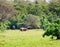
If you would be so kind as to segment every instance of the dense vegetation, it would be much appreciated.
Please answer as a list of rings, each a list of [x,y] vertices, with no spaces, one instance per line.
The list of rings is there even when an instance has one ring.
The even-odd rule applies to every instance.
[[[7,29],[20,29],[18,28],[24,27],[28,28],[28,27],[32,29],[42,29],[46,30],[46,31],[43,36],[47,35],[48,36],[52,35],[52,37],[55,36],[58,38],[56,39],[60,39],[60,2],[59,1],[55,2],[46,3],[42,4],[44,3],[39,3],[38,1],[32,2],[20,1],[14,2],[10,4],[5,2],[6,1],[1,1],[0,4],[0,29],[1,31]],[[4,3],[1,3],[2,2]],[[12,5],[11,6],[11,4],[12,4]]]

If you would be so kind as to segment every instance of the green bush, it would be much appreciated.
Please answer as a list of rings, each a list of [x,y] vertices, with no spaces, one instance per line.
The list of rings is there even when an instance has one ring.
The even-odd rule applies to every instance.
[[[58,38],[56,39],[60,39],[60,18],[56,20],[54,20],[54,22],[49,24],[47,28],[45,34],[44,32],[43,37],[48,36],[52,35],[51,36],[52,39],[54,36]]]

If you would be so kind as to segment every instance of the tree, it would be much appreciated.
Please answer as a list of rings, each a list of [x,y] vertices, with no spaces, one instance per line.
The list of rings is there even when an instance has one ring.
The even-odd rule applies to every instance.
[[[46,16],[45,18],[46,15],[43,11],[40,16],[40,28],[45,30],[48,23],[48,20]]]
[[[57,17],[60,17],[59,15],[60,15],[59,11],[60,13],[60,2],[51,2],[49,5],[49,11],[53,13],[52,14],[56,13]]]
[[[11,20],[13,16],[14,18],[16,15],[16,11],[13,9],[14,8],[4,3],[1,3],[0,1],[0,29],[1,31],[5,29],[7,29],[9,22],[9,20]]]
[[[14,6],[15,10],[16,8],[17,13],[18,13],[16,18],[15,18],[17,22],[15,22],[17,26],[17,28],[19,28],[26,25],[23,23],[25,22],[24,19],[27,14],[26,5],[27,5],[26,2],[22,1],[24,2],[23,4],[20,0],[19,2],[16,2]],[[25,5],[24,6],[24,4],[25,4]],[[13,22],[12,21],[12,23],[13,23]]]
[[[58,38],[56,39],[60,39],[60,18],[56,18],[58,19],[53,21],[55,22],[49,24],[47,28],[45,34],[44,32],[43,37],[48,36],[52,35],[51,36],[52,39],[54,36]]]
[[[35,29],[40,28],[40,23],[39,22],[40,20],[38,16],[35,16],[31,14],[30,14],[26,16],[25,19],[25,25],[26,23],[27,27],[30,27],[34,29],[35,27]]]

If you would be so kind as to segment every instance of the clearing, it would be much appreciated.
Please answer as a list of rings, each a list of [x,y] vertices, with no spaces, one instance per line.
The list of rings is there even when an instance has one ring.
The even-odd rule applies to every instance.
[[[53,40],[48,37],[43,38],[42,35],[44,32],[45,31],[38,29],[40,30],[36,29],[34,30],[30,30],[22,32],[18,30],[8,30],[5,32],[1,32],[0,35],[0,47],[60,47],[60,40],[57,40],[53,39]]]

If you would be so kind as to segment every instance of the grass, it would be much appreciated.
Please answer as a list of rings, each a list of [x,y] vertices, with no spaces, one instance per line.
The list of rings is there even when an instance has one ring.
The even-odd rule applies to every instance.
[[[22,32],[18,30],[7,30],[6,32],[0,33],[0,47],[60,47],[60,40],[52,40],[48,37],[43,38],[42,35],[44,32],[43,30],[39,30],[35,29],[37,30],[29,30],[25,32]]]

